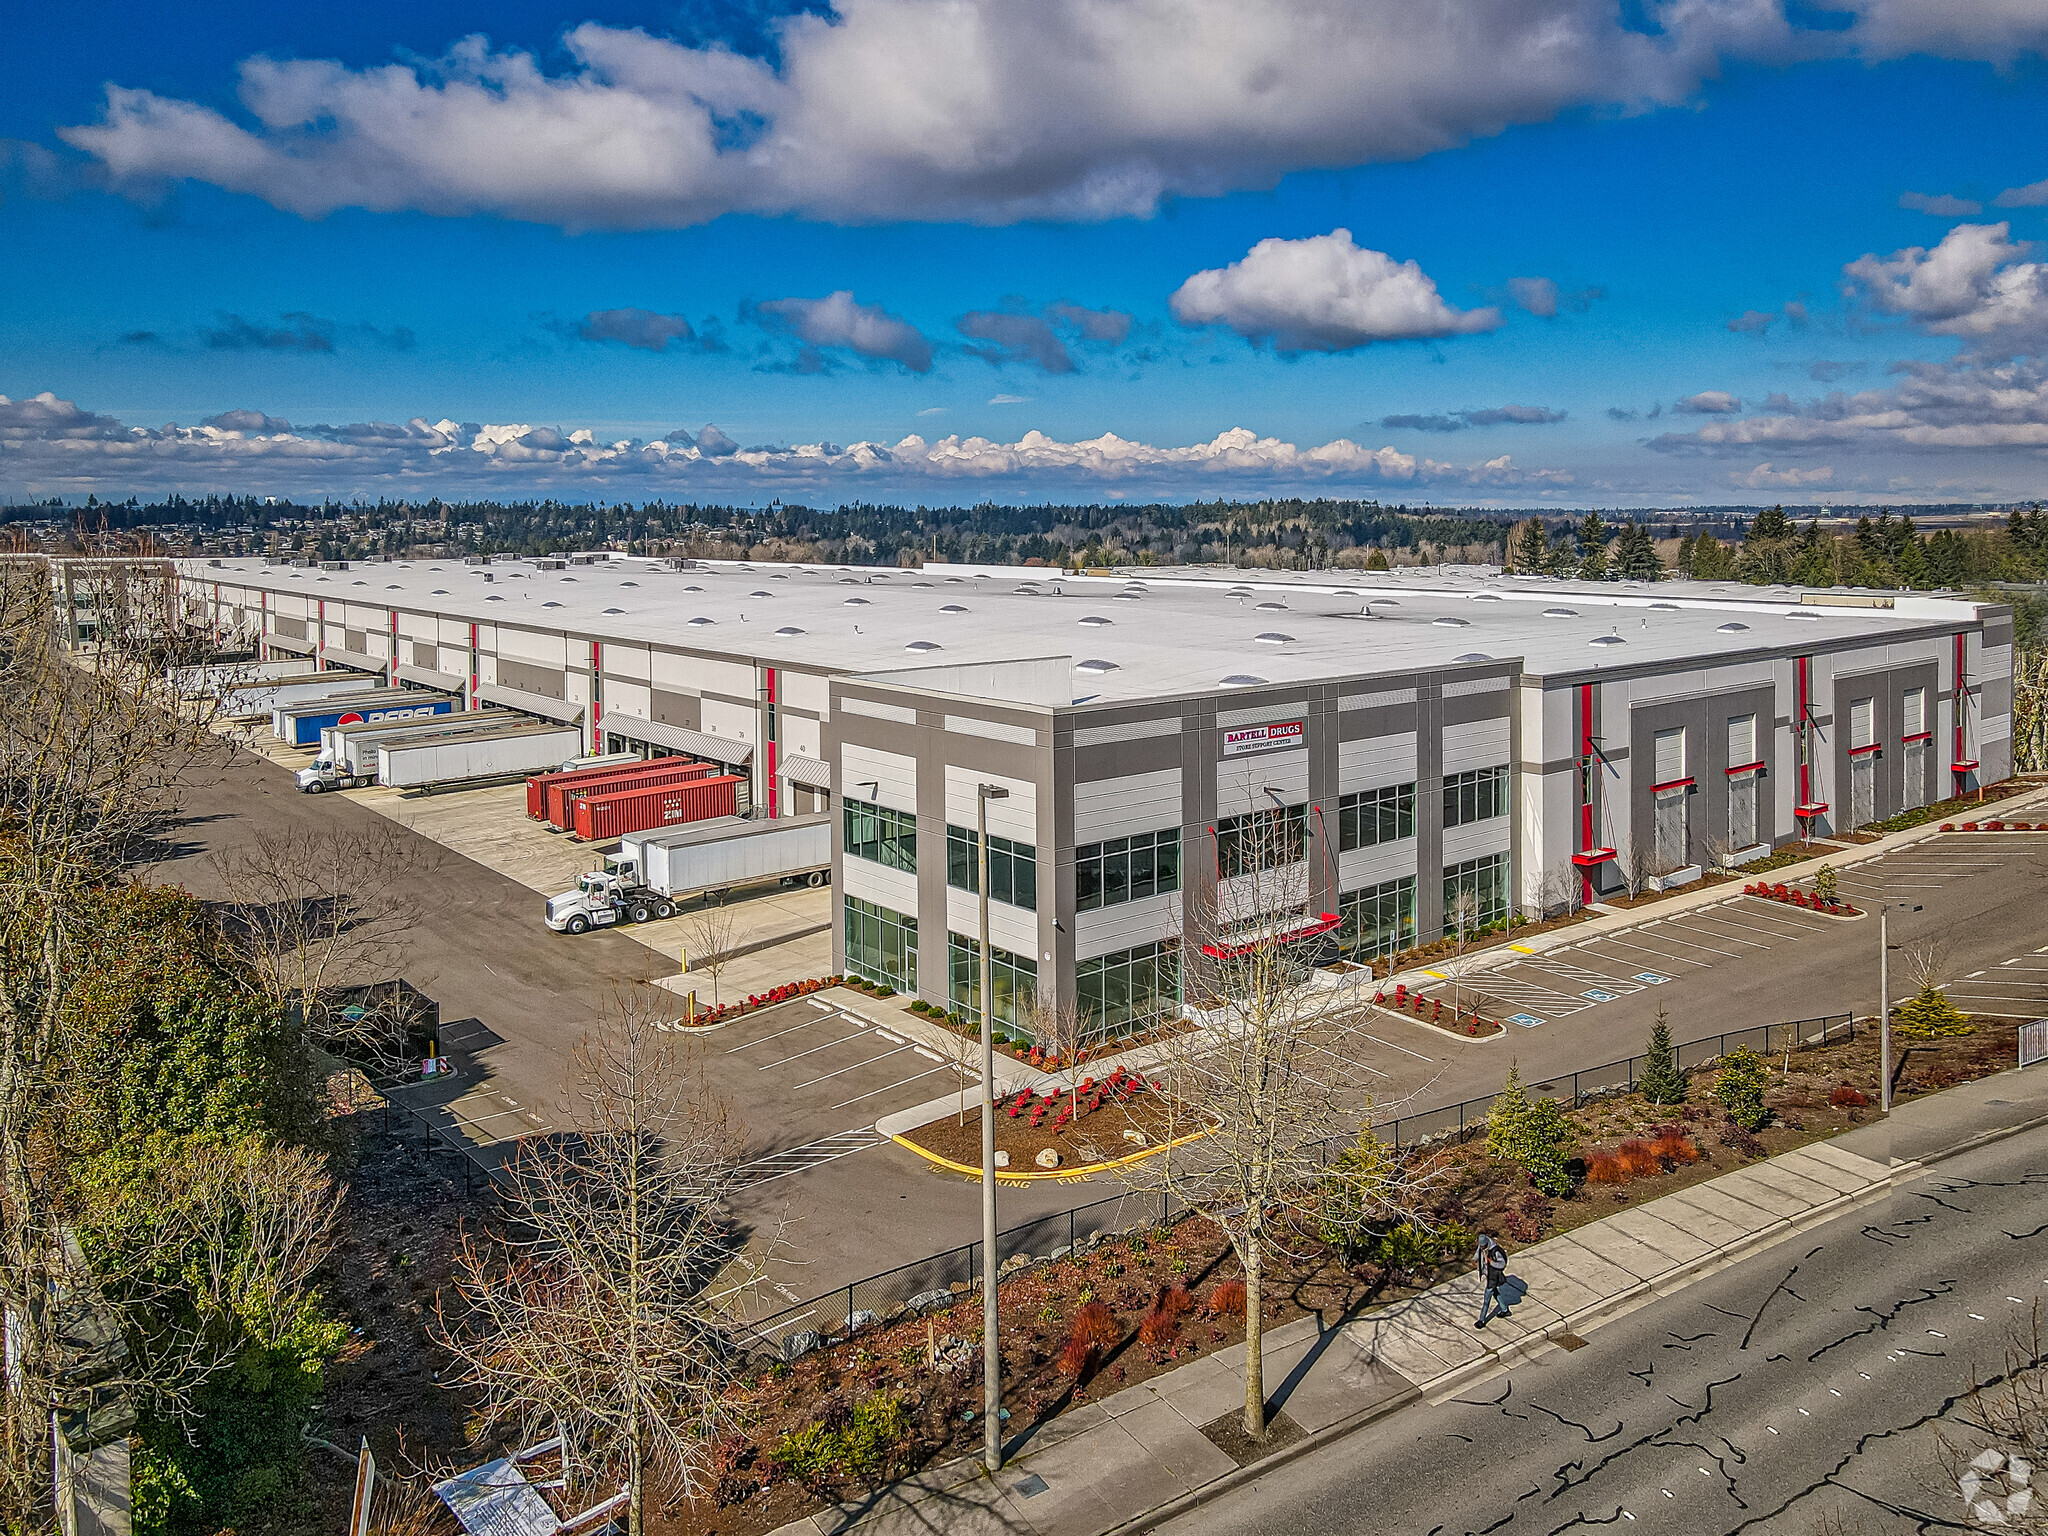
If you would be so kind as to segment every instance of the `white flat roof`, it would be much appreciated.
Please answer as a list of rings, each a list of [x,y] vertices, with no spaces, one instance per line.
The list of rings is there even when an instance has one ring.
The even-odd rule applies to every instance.
[[[824,673],[867,673],[1071,655],[1075,702],[1114,702],[1378,672],[1403,673],[1487,660],[1517,660],[1537,675],[1709,664],[1746,653],[1807,650],[1845,639],[1875,642],[1973,621],[1978,605],[1957,597],[1750,587],[1732,583],[1598,583],[1451,572],[1302,573],[1179,567],[1080,577],[1032,568],[934,565],[921,570],[715,561],[676,571],[650,559],[616,557],[598,563],[542,571],[531,560],[354,562],[341,572],[268,565],[257,559],[179,562],[188,575],[320,598],[627,643],[651,643]],[[1889,598],[1895,607],[1851,606]]]

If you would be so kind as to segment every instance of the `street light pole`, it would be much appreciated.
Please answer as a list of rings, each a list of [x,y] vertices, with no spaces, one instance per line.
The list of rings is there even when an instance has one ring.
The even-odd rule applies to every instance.
[[[1002,1466],[1000,1357],[998,1346],[997,1267],[997,1217],[996,1210],[992,963],[989,903],[990,876],[989,867],[988,801],[1008,797],[1008,789],[983,782],[977,786],[978,896],[982,1066],[982,1159],[984,1394],[984,1461],[991,1474]]]
[[[1891,1055],[1891,1042],[1888,976],[1888,903],[1880,907],[1880,984],[1881,1110],[1888,1115],[1892,1106]]]

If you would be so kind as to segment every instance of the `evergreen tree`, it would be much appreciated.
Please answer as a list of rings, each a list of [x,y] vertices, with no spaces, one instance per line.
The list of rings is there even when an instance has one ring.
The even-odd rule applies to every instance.
[[[1794,531],[1781,506],[1774,506],[1757,514],[1751,525],[1748,536],[1748,542],[1770,542],[1790,538]]]
[[[1523,1169],[1537,1189],[1553,1195],[1566,1195],[1571,1187],[1566,1156],[1575,1138],[1575,1130],[1552,1099],[1529,1100],[1517,1062],[1512,1062],[1508,1077],[1488,1114],[1488,1153]]]
[[[1511,569],[1520,574],[1543,574],[1547,569],[1549,561],[1549,547],[1547,531],[1540,517],[1531,517],[1515,534]]]
[[[1714,1094],[1731,1119],[1745,1130],[1753,1132],[1768,1124],[1771,1114],[1764,1097],[1768,1082],[1768,1067],[1750,1046],[1737,1046],[1722,1058]]]
[[[1624,524],[1616,549],[1616,570],[1621,580],[1654,581],[1664,578],[1665,570],[1662,561],[1655,551],[1649,532],[1631,519]]]
[[[1971,1033],[1972,1027],[1963,1013],[1936,987],[1930,984],[1894,1011],[1898,1033],[1908,1038],[1926,1040]]]
[[[1605,580],[1607,576],[1607,528],[1598,511],[1593,509],[1581,519],[1576,531],[1577,541],[1581,554],[1579,576],[1586,580]]]
[[[1660,1006],[1656,1014],[1646,1050],[1644,1067],[1638,1084],[1639,1090],[1650,1103],[1664,1105],[1683,1103],[1685,1095],[1685,1080],[1677,1067],[1674,1049],[1664,1007]]]

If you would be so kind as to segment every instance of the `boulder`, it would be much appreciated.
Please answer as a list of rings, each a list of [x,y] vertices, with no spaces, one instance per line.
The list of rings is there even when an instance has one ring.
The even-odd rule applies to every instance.
[[[822,1342],[821,1334],[813,1330],[803,1329],[789,1336],[785,1341],[783,1347],[783,1357],[785,1361],[793,1361],[817,1349]]]
[[[1055,1149],[1048,1147],[1039,1152],[1034,1160],[1040,1168],[1052,1169],[1060,1166],[1062,1160],[1059,1152]]]

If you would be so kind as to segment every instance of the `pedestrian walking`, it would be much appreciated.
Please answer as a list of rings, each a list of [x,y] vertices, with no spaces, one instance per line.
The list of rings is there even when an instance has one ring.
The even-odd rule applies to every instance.
[[[1506,1277],[1507,1251],[1491,1234],[1482,1232],[1479,1237],[1474,1259],[1483,1281],[1482,1301],[1475,1328],[1484,1329],[1490,1312],[1504,1318],[1509,1316],[1508,1308],[1501,1298],[1501,1287]]]

